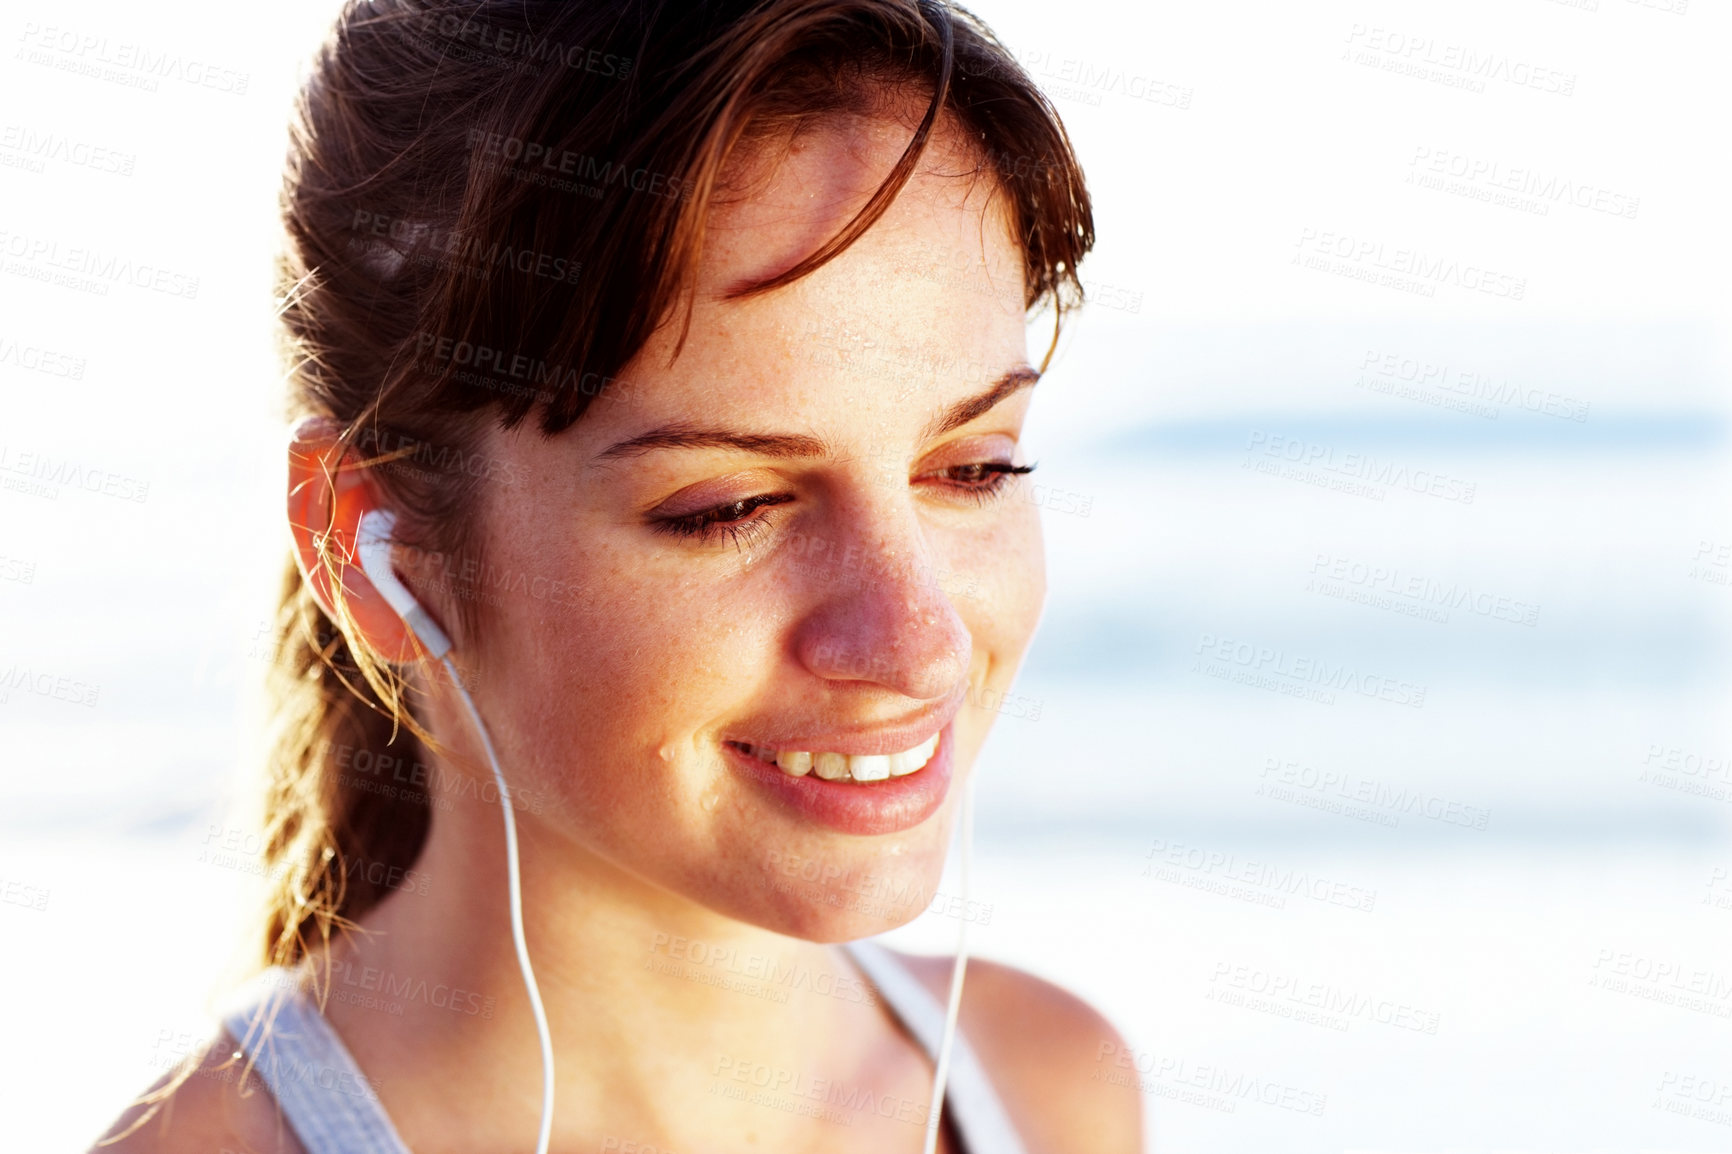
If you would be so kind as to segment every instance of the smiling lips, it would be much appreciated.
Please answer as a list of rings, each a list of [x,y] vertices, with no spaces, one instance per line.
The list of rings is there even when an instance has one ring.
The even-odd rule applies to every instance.
[[[777,750],[767,747],[737,743],[743,751],[766,763],[777,765],[789,777],[799,777],[811,773],[827,781],[868,783],[913,774],[925,767],[937,749],[939,735],[935,733],[919,745],[906,751],[890,754],[852,755],[826,751]]]

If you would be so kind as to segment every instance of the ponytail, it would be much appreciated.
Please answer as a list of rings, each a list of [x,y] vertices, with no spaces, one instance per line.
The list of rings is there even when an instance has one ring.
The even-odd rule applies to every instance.
[[[399,790],[370,779],[358,767],[424,759],[424,746],[410,729],[400,724],[354,660],[346,637],[320,608],[291,559],[287,566],[273,629],[277,655],[269,678],[274,714],[266,761],[263,863],[270,886],[260,944],[263,964],[288,966],[324,952],[337,931],[350,927],[388,893],[374,864],[406,874],[427,839],[431,813],[428,795]]]

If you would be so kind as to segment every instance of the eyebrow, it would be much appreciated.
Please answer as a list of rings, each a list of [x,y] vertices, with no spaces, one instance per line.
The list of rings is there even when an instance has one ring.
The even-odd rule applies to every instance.
[[[817,458],[832,454],[831,446],[822,438],[805,434],[755,433],[674,422],[614,444],[597,455],[597,461],[642,455],[660,449],[729,449],[777,459]],[[1025,364],[1006,371],[986,391],[956,403],[934,417],[922,431],[921,440],[928,440],[960,427],[985,414],[1008,397],[1035,384],[1042,374]]]

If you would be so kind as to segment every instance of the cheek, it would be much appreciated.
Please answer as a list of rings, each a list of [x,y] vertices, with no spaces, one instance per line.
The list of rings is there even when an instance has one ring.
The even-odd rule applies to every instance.
[[[1010,677],[1032,637],[1044,602],[1046,587],[1044,548],[1038,509],[1026,497],[1013,494],[1006,499],[1012,503],[987,533],[971,534],[952,551],[955,569],[945,585],[952,602],[974,639],[975,661],[989,663],[988,673],[993,683]]]
[[[1006,712],[1009,690],[1037,625],[1045,598],[1045,568],[1043,542],[1038,510],[1026,499],[1005,512],[988,534],[973,535],[956,554],[962,568],[950,599],[973,638],[969,697],[956,722],[959,762],[971,766],[990,732]]]
[[[690,762],[691,737],[751,692],[775,624],[743,607],[731,606],[725,615],[718,613],[714,591],[651,578],[626,557],[604,547],[576,550],[564,543],[543,542],[544,549],[517,549],[502,565],[559,570],[565,589],[559,601],[514,595],[495,609],[489,667],[499,671],[502,690],[491,707],[509,711],[523,764],[534,763],[545,788],[577,809],[612,824],[621,810],[675,809],[700,793],[706,783],[670,772]],[[659,789],[645,789],[645,776],[660,771]]]

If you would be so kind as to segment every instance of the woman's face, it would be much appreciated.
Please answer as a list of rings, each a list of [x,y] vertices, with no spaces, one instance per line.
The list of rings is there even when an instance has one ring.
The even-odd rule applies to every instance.
[[[519,483],[486,487],[478,512],[486,562],[482,635],[465,650],[508,775],[548,802],[524,823],[567,843],[579,862],[628,886],[646,883],[730,917],[814,941],[852,940],[913,919],[933,898],[961,791],[1036,624],[1045,589],[1038,511],[1013,473],[1034,374],[1027,364],[1022,264],[990,175],[974,179],[952,136],[941,136],[887,213],[862,239],[817,272],[776,291],[729,303],[726,290],[786,269],[838,230],[891,168],[908,131],[879,122],[847,122],[764,155],[750,185],[711,216],[688,337],[670,365],[679,325],[667,325],[564,435],[492,431],[483,451],[509,464]],[[779,750],[796,774],[753,754]]]

